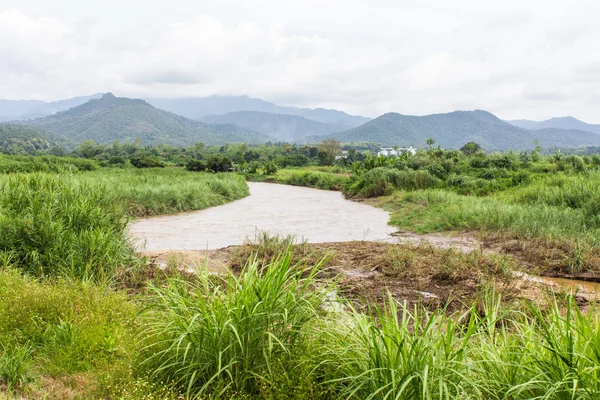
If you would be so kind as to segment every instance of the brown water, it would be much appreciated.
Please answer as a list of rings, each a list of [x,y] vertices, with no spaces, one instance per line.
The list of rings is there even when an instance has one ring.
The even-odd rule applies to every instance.
[[[228,204],[199,211],[136,220],[131,224],[130,231],[140,250],[152,251],[159,250],[186,250],[213,249],[242,244],[248,239],[253,240],[259,231],[265,231],[272,235],[295,235],[298,240],[305,239],[311,243],[363,240],[377,241],[382,240],[390,240],[395,229],[388,225],[389,213],[374,207],[344,199],[341,193],[300,187],[263,183],[249,183],[251,196]]]
[[[552,277],[544,277],[531,275],[524,273],[517,273],[516,276],[526,281],[544,284],[550,286],[569,292],[578,294],[579,296],[587,298],[589,300],[600,300],[600,283],[580,280],[562,278]]]

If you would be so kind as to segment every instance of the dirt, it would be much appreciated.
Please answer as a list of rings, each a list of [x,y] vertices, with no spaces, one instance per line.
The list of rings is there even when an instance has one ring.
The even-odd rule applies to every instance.
[[[558,260],[564,261],[567,250],[552,243],[527,241],[481,235],[475,232],[466,232],[451,235],[437,234],[427,234],[421,235],[410,232],[397,232],[384,241],[363,241],[320,243],[306,243],[296,246],[296,260],[307,259],[312,263],[327,256],[328,279],[336,282],[342,294],[362,305],[375,303],[382,304],[389,292],[397,301],[413,304],[422,304],[430,308],[448,306],[454,308],[476,301],[484,288],[492,283],[506,299],[523,298],[543,303],[547,292],[573,293],[581,302],[595,301],[600,279],[600,274],[592,272],[569,274],[556,267]],[[163,268],[176,265],[191,272],[203,267],[216,274],[226,274],[230,269],[239,270],[239,261],[247,259],[253,251],[253,246],[247,245],[204,251],[154,251],[141,253]]]

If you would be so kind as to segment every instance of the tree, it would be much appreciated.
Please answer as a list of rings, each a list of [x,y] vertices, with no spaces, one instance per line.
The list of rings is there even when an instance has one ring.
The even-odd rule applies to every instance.
[[[432,138],[428,138],[426,141],[426,144],[429,146],[430,150],[435,143],[435,140]]]
[[[341,153],[341,143],[333,139],[326,139],[321,142],[318,146],[318,151],[317,156],[319,159],[321,165],[333,165],[336,157]]]
[[[480,145],[478,143],[474,142],[469,142],[467,143],[461,147],[460,151],[464,153],[466,155],[471,155],[478,152],[482,149]]]
[[[76,151],[78,154],[85,158],[94,158],[104,152],[104,145],[97,144],[96,142],[90,139],[83,142],[77,146]]]

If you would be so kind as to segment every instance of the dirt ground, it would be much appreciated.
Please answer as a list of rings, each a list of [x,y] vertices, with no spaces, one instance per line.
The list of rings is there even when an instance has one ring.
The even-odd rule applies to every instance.
[[[471,304],[481,298],[482,291],[493,289],[509,301],[516,298],[523,298],[542,303],[548,292],[573,293],[582,304],[596,299],[596,293],[599,289],[600,274],[592,272],[569,274],[556,265],[564,263],[569,251],[554,244],[539,242],[535,243],[481,236],[471,232],[452,235],[419,235],[408,232],[398,232],[389,241],[381,242],[362,241],[295,245],[293,250],[296,261],[315,262],[326,257],[326,279],[337,286],[344,297],[355,300],[358,305],[382,303],[389,293],[398,301],[410,304],[422,304],[429,308],[448,307],[452,309]],[[260,246],[250,244],[207,251],[159,251],[142,253],[152,262],[163,268],[174,267],[192,272],[198,269],[206,269],[216,274],[226,274],[230,269],[239,270],[241,262],[256,253],[259,260],[266,261],[273,254],[261,254]]]

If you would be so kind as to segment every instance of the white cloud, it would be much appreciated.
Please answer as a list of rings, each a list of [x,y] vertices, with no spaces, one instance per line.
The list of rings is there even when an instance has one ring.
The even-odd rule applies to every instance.
[[[291,105],[340,108],[350,112],[374,116],[389,111],[418,114],[480,108],[489,110],[503,118],[544,118],[569,114],[593,122],[600,122],[597,112],[600,100],[600,59],[595,51],[600,29],[594,18],[600,14],[600,3],[590,0],[570,1],[512,0],[501,2],[466,0],[447,1],[335,0],[276,1],[272,0],[203,2],[180,0],[134,0],[122,2],[108,0],[92,9],[82,1],[66,0],[59,5],[41,0],[6,0],[12,8],[0,11],[0,97],[55,99],[109,90],[121,95],[145,97],[201,96],[215,94],[245,94]]]

